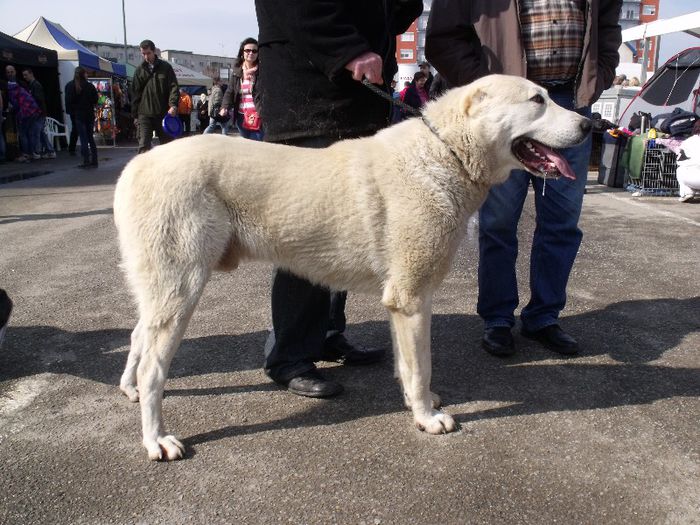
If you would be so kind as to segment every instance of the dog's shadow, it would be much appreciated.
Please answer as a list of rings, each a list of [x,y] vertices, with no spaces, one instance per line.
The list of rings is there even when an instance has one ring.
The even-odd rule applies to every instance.
[[[544,413],[554,411],[573,411],[643,404],[678,396],[700,396],[700,371],[696,368],[673,367],[654,362],[679,345],[686,336],[700,331],[700,298],[625,301],[613,304],[603,309],[567,317],[564,322],[567,329],[578,336],[581,346],[581,358],[562,358],[516,335],[519,352],[515,358],[496,359],[479,348],[482,324],[477,316],[444,314],[434,316],[432,326],[433,370],[433,389],[440,394],[450,413],[462,424],[482,419]],[[11,327],[0,356],[0,379],[12,379],[46,372],[68,374],[108,384],[117,384],[125,362],[130,332],[126,330],[105,330],[89,332],[67,332],[51,327]],[[394,380],[392,359],[379,365],[363,367],[331,366],[323,371],[346,386],[345,394],[335,399],[313,402],[307,409],[284,418],[259,424],[226,426],[191,436],[184,441],[191,445],[246,434],[304,426],[330,425],[404,410],[399,389]],[[259,370],[262,365],[262,349],[268,332],[259,331],[239,335],[211,336],[185,340],[172,362],[170,378],[180,378],[215,373]],[[166,396],[236,395],[260,391],[278,392],[281,397],[289,395],[270,382],[264,381],[258,384],[196,388],[166,388]],[[387,322],[372,321],[348,327],[348,338],[363,345],[391,345]],[[605,363],[590,363],[590,357],[609,356]],[[463,406],[470,403],[477,406],[473,410]]]

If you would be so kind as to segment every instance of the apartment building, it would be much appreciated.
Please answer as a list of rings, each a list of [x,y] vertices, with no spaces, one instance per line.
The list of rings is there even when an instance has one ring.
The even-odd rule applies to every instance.
[[[157,50],[157,54],[163,59],[204,74],[211,77],[220,76],[224,81],[228,79],[235,59],[231,57],[197,54],[190,51],[170,50]],[[125,52],[123,44],[90,41],[80,40],[81,44],[91,51],[106,59],[116,62],[125,63]],[[142,60],[139,47],[134,45],[126,45],[127,63],[137,66]]]

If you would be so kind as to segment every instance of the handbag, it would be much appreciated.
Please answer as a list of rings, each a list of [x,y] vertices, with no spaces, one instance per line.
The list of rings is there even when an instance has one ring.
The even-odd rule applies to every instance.
[[[261,120],[259,115],[255,108],[245,108],[243,113],[242,128],[252,131],[256,131],[260,130],[261,126]]]

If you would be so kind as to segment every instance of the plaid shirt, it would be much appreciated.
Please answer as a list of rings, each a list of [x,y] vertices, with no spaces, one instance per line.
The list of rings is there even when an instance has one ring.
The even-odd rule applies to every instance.
[[[519,0],[520,19],[522,39],[527,61],[527,79],[546,85],[562,83],[575,79],[580,65],[585,34],[585,0]]]
[[[35,117],[41,116],[41,110],[36,102],[29,92],[15,82],[8,82],[8,96],[14,108],[15,113],[19,120],[26,120]]]

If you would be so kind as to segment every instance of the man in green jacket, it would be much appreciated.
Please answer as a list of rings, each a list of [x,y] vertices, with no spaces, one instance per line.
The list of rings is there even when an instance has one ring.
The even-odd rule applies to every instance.
[[[175,74],[170,64],[160,59],[155,53],[155,44],[150,40],[145,40],[140,43],[140,50],[144,60],[135,71],[131,90],[132,100],[132,111],[138,130],[139,144],[138,153],[142,153],[151,149],[151,141],[154,130],[162,145],[173,139],[165,133],[162,127],[162,120],[167,113],[177,118],[177,107],[179,95],[179,88]]]

